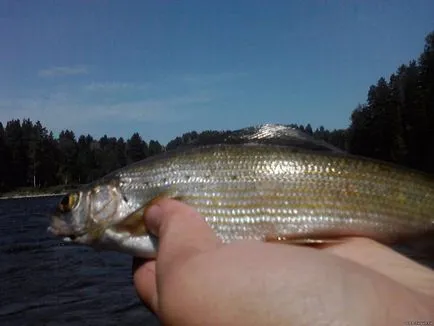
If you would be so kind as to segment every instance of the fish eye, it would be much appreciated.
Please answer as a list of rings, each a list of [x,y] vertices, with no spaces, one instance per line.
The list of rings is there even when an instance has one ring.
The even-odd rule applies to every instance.
[[[66,213],[72,210],[77,205],[79,197],[78,193],[70,193],[63,197],[59,205],[59,208],[62,213]]]

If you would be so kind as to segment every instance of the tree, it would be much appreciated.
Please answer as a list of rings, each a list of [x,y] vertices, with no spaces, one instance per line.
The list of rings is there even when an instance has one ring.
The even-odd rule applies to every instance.
[[[182,145],[182,138],[180,137],[175,137],[177,138],[170,140],[166,146],[166,149],[169,151],[173,150]]]
[[[10,188],[11,179],[10,168],[10,162],[11,158],[9,149],[6,144],[6,134],[2,123],[0,121],[0,191],[4,191]]]
[[[158,154],[162,152],[164,150],[159,142],[154,140],[150,140],[149,145],[149,154],[150,156]]]
[[[47,131],[41,124],[39,120],[34,124],[29,120],[23,122],[23,133],[25,135],[24,142],[26,143],[28,163],[27,170],[27,179],[30,184],[34,187],[45,182],[41,178],[41,173],[40,173],[43,149],[43,140],[47,138]]]
[[[89,135],[85,136],[81,135],[78,140],[77,145],[77,175],[79,183],[88,183],[94,180],[98,177],[94,172],[97,168],[97,163],[92,149],[92,145],[94,141],[93,137]]]
[[[105,134],[105,136],[101,138],[99,142],[100,146],[99,151],[97,151],[97,160],[100,164],[99,165],[101,170],[101,174],[104,175],[112,171],[121,167],[121,165],[118,160],[117,139],[115,138],[108,138]]]
[[[309,124],[307,124],[305,130],[304,130],[307,134],[312,135],[313,135],[313,131],[311,125]]]
[[[127,163],[126,148],[126,144],[123,138],[122,137],[117,140],[116,149],[117,157],[117,161],[120,167],[122,167],[126,165]]]
[[[336,129],[331,132],[330,131],[328,142],[333,145],[345,151],[348,149],[347,138],[347,130],[343,129],[340,129],[336,130]]]
[[[434,32],[427,36],[424,51],[419,58],[418,63],[413,60],[407,65],[402,65],[398,68],[396,73],[391,75],[388,84],[384,78],[380,78],[377,85],[371,87],[368,93],[367,104],[361,105],[352,113],[350,126],[348,133],[350,151],[353,153],[391,161],[429,172],[434,172],[434,153],[431,145],[434,141],[434,84]]]
[[[59,139],[59,149],[60,161],[58,175],[62,179],[62,183],[66,185],[71,183],[78,182],[78,178],[77,155],[77,145],[74,132],[69,130],[65,130],[60,132]]]
[[[147,144],[143,141],[141,137],[138,133],[134,133],[131,138],[127,141],[127,146],[126,150],[128,163],[139,161],[147,157],[148,149],[148,148]]]
[[[10,159],[9,164],[10,170],[9,172],[12,177],[10,181],[11,187],[22,187],[26,185],[26,172],[27,162],[26,151],[23,145],[21,122],[17,119],[7,122],[5,129],[5,139],[6,145],[10,151]]]
[[[359,107],[354,111],[351,117],[351,124],[349,129],[350,143],[351,152],[388,161],[400,162],[405,152],[405,148],[402,136],[402,122],[401,113],[397,105],[398,97],[383,77],[378,80],[377,85],[369,87],[367,104]],[[393,75],[391,78],[393,86]]]
[[[434,132],[433,134],[434,126],[434,31],[433,33],[428,34],[425,40],[425,45],[423,53],[419,56],[419,86],[418,84],[420,95],[420,106],[419,110],[426,116],[426,122],[424,136],[425,137],[423,152],[424,162],[423,166],[426,171],[434,172],[434,153],[431,145],[434,141]]]
[[[41,186],[47,187],[59,184],[58,175],[54,171],[59,171],[59,153],[58,144],[54,137],[52,131],[42,139],[42,142],[40,156],[40,164],[38,167],[40,182]]]

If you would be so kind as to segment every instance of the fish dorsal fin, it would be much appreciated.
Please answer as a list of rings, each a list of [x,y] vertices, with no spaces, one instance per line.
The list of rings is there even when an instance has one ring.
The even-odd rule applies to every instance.
[[[206,145],[221,144],[246,144],[250,143],[286,146],[296,148],[307,150],[332,152],[344,154],[344,151],[322,140],[317,139],[306,133],[293,127],[281,124],[264,124],[253,126],[231,131],[209,131],[200,133],[196,138],[191,140],[186,144],[179,147],[193,147]]]
[[[322,140],[317,139],[310,135],[296,128],[280,124],[265,124],[257,126],[241,129],[234,132],[235,135],[240,134],[241,138],[253,143],[259,143],[280,145],[303,148],[304,149],[324,151],[329,151],[343,153],[344,151]]]

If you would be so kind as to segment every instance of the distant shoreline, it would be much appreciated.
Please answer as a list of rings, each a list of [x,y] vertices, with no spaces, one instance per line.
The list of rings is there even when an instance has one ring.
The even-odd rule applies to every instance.
[[[0,199],[13,199],[39,197],[43,197],[60,196],[64,195],[69,192],[78,189],[79,185],[71,185],[67,186],[61,185],[62,186],[56,185],[58,186],[54,186],[42,188],[23,187],[1,193],[0,194]]]
[[[29,198],[45,197],[60,196],[67,194],[65,193],[45,193],[41,194],[11,194],[9,195],[7,194],[3,196],[3,195],[0,196],[0,200],[14,199]]]

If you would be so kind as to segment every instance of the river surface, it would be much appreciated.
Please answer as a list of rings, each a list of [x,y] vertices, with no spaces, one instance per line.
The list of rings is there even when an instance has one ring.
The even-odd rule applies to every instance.
[[[57,203],[60,197],[41,197],[4,200],[0,200],[0,326],[13,325],[47,325],[159,325],[158,320],[139,302],[132,284],[131,265],[132,258],[126,255],[109,252],[97,252],[90,248],[62,244],[46,232],[48,220],[44,214]]]
[[[0,200],[0,326],[13,325],[94,325],[159,325],[158,320],[139,302],[132,284],[131,271],[132,258],[126,255],[112,252],[97,252],[91,248],[64,244],[47,233],[48,220],[45,214],[58,202],[59,197],[20,198],[18,199]],[[419,247],[397,249],[408,256],[434,269],[434,261],[421,252]],[[427,252],[426,247],[422,252]]]

